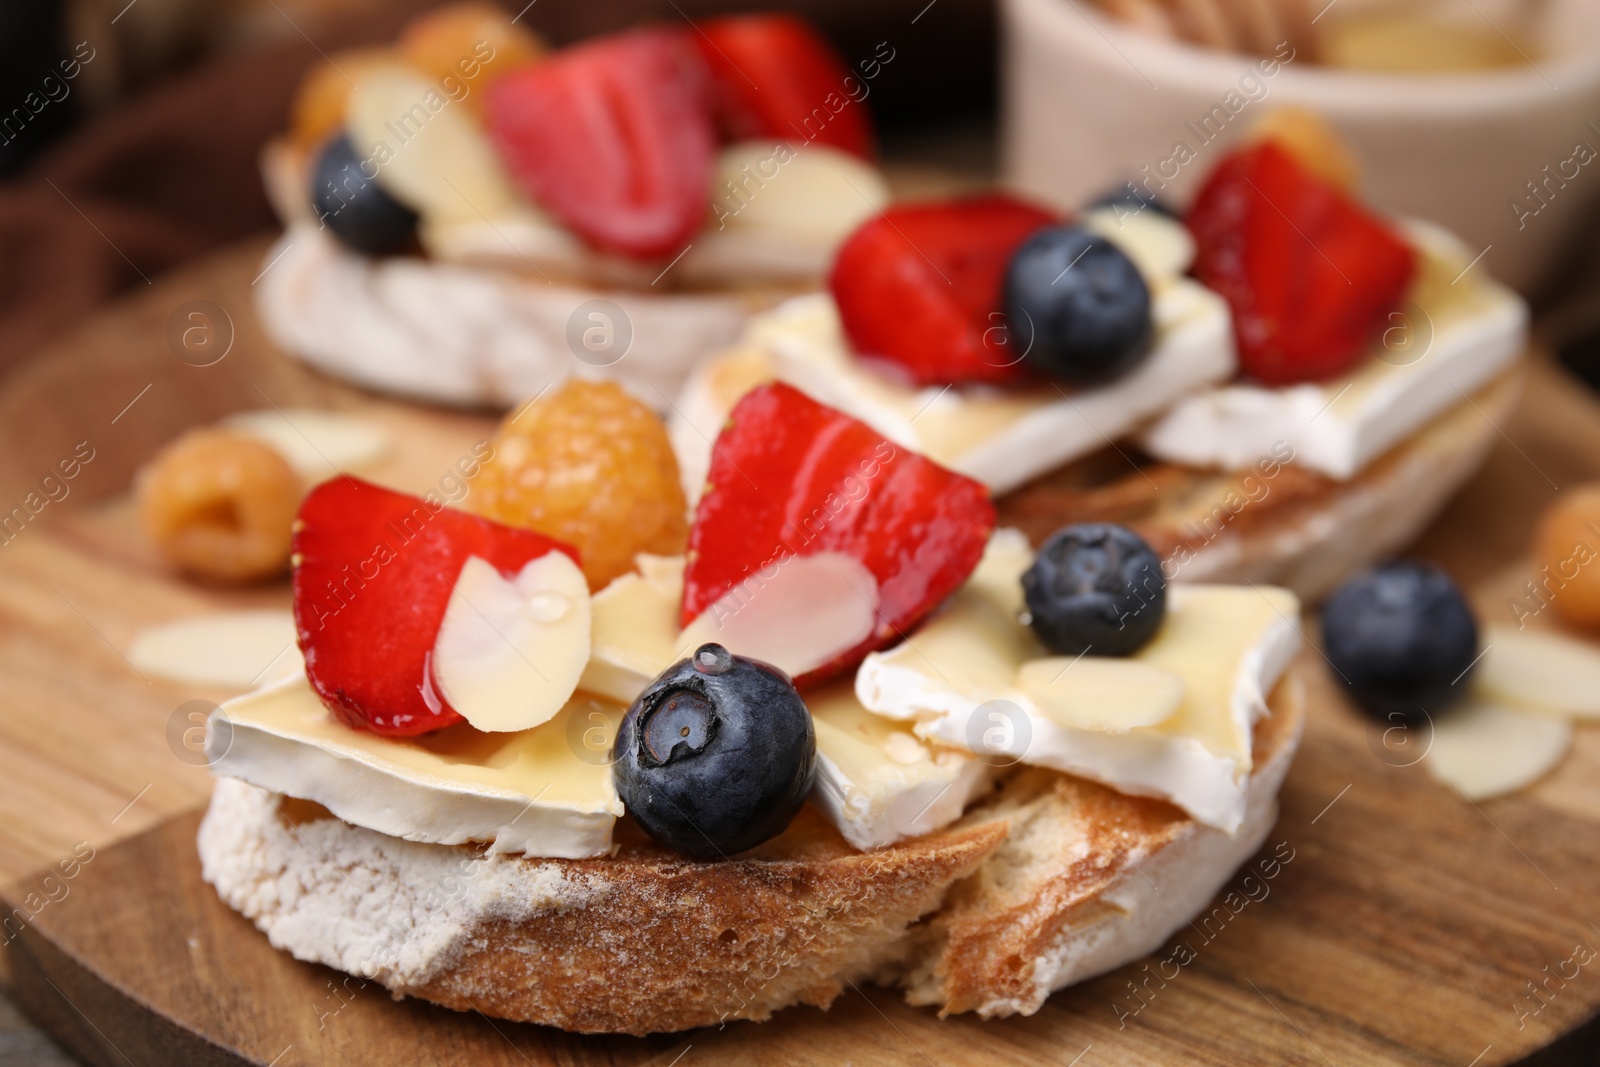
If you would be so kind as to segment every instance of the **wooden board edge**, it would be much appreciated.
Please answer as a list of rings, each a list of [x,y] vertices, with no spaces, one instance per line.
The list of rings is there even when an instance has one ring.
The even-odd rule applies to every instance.
[[[71,1054],[93,1067],[122,1067],[150,1063],[179,1063],[196,1067],[258,1067],[233,1052],[204,1039],[148,1006],[137,994],[106,981],[51,936],[47,922],[28,921],[15,934],[8,927],[0,948],[6,992],[25,1016]],[[197,831],[204,808],[196,808],[172,817],[114,847],[124,847],[148,835],[172,832],[173,822],[188,822],[191,832]],[[16,887],[38,885],[41,876],[34,875],[0,891],[0,908],[8,917],[18,911],[23,894]]]

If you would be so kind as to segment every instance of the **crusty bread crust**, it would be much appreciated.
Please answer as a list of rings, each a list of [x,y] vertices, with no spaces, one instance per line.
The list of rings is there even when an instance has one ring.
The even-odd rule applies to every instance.
[[[589,860],[543,860],[488,855],[474,848],[407,842],[341,822],[313,804],[294,803],[236,780],[220,779],[198,837],[203,875],[227,902],[294,956],[377,980],[396,994],[421,997],[450,1007],[585,1032],[645,1033],[688,1029],[731,1019],[762,1019],[792,1003],[828,1006],[845,984],[870,972],[917,918],[937,908],[950,884],[974,871],[1004,838],[1007,828],[997,823],[946,831],[875,853],[858,853],[816,812],[807,808],[785,834],[731,862],[686,862],[622,823],[616,856]]]
[[[1202,907],[1271,825],[1277,787],[1298,739],[1303,713],[1293,684],[1281,683],[1271,699],[1275,714],[1257,726],[1258,757],[1246,829],[1234,837],[1200,827],[1168,803],[1133,797],[1047,770],[1023,769],[951,828],[874,852],[856,852],[809,806],[784,834],[733,861],[690,863],[651,843],[624,819],[615,856],[588,860],[545,860],[489,855],[476,848],[407,842],[342,822],[315,805],[269,794],[237,780],[219,779],[198,839],[203,874],[225,900],[291,954],[379,981],[397,995],[421,997],[449,1007],[584,1032],[646,1033],[687,1029],[731,1019],[762,1019],[792,1003],[828,1006],[848,982],[870,977],[906,984],[911,1002],[992,1015],[1036,1011],[1053,988],[1142,956]],[[1149,900],[1132,899],[1156,862],[1175,868]]]

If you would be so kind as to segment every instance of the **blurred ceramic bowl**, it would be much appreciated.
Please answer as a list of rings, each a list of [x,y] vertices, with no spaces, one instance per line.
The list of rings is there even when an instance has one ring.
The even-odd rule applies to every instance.
[[[1425,218],[1450,228],[1476,249],[1487,249],[1482,262],[1496,277],[1526,292],[1539,286],[1580,231],[1600,189],[1600,75],[1600,4],[1593,0],[1546,0],[1527,4],[1532,62],[1469,74],[1379,73],[1312,64],[1285,42],[1274,60],[1197,47],[1161,38],[1106,17],[1088,0],[1002,0],[1003,172],[1009,185],[1047,202],[1070,208],[1131,178],[1181,206],[1231,143],[1272,106],[1294,105],[1319,111],[1348,139],[1362,165],[1361,197],[1388,213]],[[1491,0],[1465,0],[1478,15],[1494,23]]]

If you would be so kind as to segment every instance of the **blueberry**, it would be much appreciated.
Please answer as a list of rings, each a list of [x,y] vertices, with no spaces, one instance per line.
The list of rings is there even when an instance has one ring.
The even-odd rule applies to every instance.
[[[1130,180],[1121,185],[1109,190],[1089,203],[1085,210],[1114,207],[1119,209],[1119,218],[1122,214],[1136,213],[1149,208],[1156,213],[1175,220],[1179,218],[1178,213],[1163,201],[1147,191],[1138,187]]]
[[[786,674],[771,665],[731,654],[720,645],[706,643],[688,659],[667,669],[639,696],[621,722],[614,744],[613,780],[629,814],[655,841],[695,859],[716,859],[744,851],[783,832],[805,801],[815,778],[816,748],[811,715]]]
[[[1144,645],[1157,633],[1166,612],[1166,586],[1159,557],[1143,539],[1126,527],[1105,523],[1086,523],[1068,526],[1051,535],[1021,579],[1031,627],[1045,645],[1058,654],[1129,655]]]
[[[313,169],[311,192],[314,212],[342,242],[356,251],[371,255],[386,254],[405,247],[415,232],[419,215],[392,197],[362,169],[366,162],[358,155],[348,136],[339,136],[328,143],[319,156]]]
[[[1466,694],[1466,676],[1479,654],[1478,627],[1464,596],[1449,576],[1430,564],[1396,560],[1350,578],[1329,597],[1321,611],[1323,645],[1329,661],[1359,707],[1383,721],[1418,721],[1448,708]]]
[[[1132,261],[1112,243],[1076,225],[1042,229],[1027,240],[1011,258],[1004,281],[1003,306],[1010,334],[1022,346],[1024,363],[1042,374],[1083,385],[1111,379],[1131,369],[1147,352],[1153,332],[1149,288]]]

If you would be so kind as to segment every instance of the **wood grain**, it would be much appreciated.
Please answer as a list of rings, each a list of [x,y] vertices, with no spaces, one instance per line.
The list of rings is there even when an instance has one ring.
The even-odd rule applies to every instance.
[[[793,1009],[771,1022],[648,1040],[584,1038],[391,1000],[375,986],[335,995],[336,973],[283,957],[199,881],[192,839],[208,776],[169,750],[166,723],[178,704],[212,694],[140,678],[121,655],[140,626],[222,606],[287,603],[285,585],[235,593],[198,587],[168,576],[134,532],[124,490],[136,466],[176,432],[240,408],[306,405],[362,409],[402,430],[396,455],[374,476],[403,488],[423,489],[491,425],[487,415],[399,406],[334,384],[280,357],[259,333],[248,301],[263,245],[250,245],[197,264],[100,317],[0,391],[0,507],[8,508],[80,440],[97,450],[65,501],[50,505],[0,552],[0,874],[9,908],[26,909],[0,937],[0,969],[21,1006],[90,1063],[485,1063],[643,1064],[700,1063],[1055,1063],[1112,1064],[1375,1063],[1487,1065],[1511,1062],[1588,1018],[1600,1004],[1600,959],[1538,1001],[1528,993],[1582,943],[1600,950],[1600,888],[1593,857],[1600,834],[1600,731],[1584,727],[1566,764],[1525,794],[1476,805],[1431,781],[1406,748],[1356,716],[1329,688],[1316,651],[1306,653],[1314,700],[1304,746],[1282,795],[1283,815],[1268,844],[1293,849],[1294,859],[1236,916],[1176,935],[1197,958],[1163,979],[1156,957],[1054,996],[1036,1017],[988,1022],[965,1017],[942,1021],[872,987],[848,993],[828,1012]],[[1418,547],[1470,583],[1484,618],[1515,621],[1506,601],[1535,573],[1524,555],[1533,520],[1559,487],[1600,476],[1600,408],[1559,371],[1542,364],[1488,464]],[[227,308],[237,330],[232,351],[212,368],[186,366],[162,339],[173,307],[200,296]],[[80,854],[71,879],[57,865]]]

